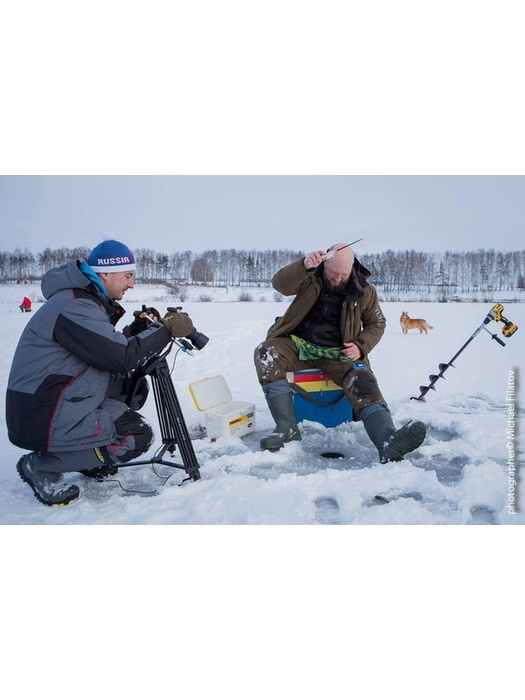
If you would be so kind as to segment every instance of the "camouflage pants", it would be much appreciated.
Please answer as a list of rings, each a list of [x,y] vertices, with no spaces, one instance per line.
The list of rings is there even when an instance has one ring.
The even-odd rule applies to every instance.
[[[298,348],[290,337],[282,337],[265,341],[255,348],[254,360],[259,382],[263,385],[285,379],[288,372],[312,369],[318,369],[328,374],[335,383],[342,387],[353,409],[357,420],[359,420],[361,410],[370,406],[377,404],[387,405],[381,393],[375,376],[369,368],[363,369],[354,369],[352,363],[339,360],[320,358],[313,360],[299,360]]]

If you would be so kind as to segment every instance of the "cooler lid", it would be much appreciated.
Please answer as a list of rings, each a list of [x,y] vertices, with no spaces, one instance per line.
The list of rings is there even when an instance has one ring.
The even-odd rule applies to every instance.
[[[191,395],[198,410],[205,411],[220,405],[230,402],[233,398],[225,379],[222,375],[218,375],[207,378],[189,384],[189,390]]]

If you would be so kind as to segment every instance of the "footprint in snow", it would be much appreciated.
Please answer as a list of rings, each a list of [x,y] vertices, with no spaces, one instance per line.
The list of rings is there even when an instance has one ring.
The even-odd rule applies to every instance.
[[[318,497],[313,502],[316,508],[315,518],[319,524],[341,524],[341,521],[339,513],[339,507],[337,501],[331,497]]]
[[[475,506],[471,508],[470,513],[471,518],[467,524],[480,525],[492,525],[496,524],[496,512],[486,506]]]

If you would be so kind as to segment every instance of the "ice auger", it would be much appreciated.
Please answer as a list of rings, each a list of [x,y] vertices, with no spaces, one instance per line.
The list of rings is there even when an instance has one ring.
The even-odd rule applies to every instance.
[[[472,334],[469,338],[452,358],[446,363],[440,363],[438,367],[439,369],[439,374],[433,374],[429,375],[430,384],[426,386],[422,385],[419,389],[421,394],[417,397],[413,396],[411,399],[421,401],[425,401],[425,396],[431,389],[435,391],[435,384],[444,374],[449,367],[454,367],[453,363],[478,334],[481,330],[485,330],[492,338],[502,346],[507,344],[498,337],[497,333],[492,334],[486,326],[492,321],[504,323],[502,334],[507,338],[511,337],[518,329],[517,325],[505,317],[502,313],[504,308],[502,304],[497,302],[487,314],[483,322]]]

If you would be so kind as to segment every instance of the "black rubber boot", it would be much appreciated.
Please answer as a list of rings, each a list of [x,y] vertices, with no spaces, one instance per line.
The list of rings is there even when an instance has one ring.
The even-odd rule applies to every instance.
[[[396,431],[391,416],[385,408],[371,414],[364,422],[365,429],[378,451],[381,463],[386,463],[390,461],[401,461],[406,454],[418,448],[424,440],[426,435],[426,426],[420,421],[410,421]]]
[[[262,449],[275,452],[282,448],[286,442],[299,441],[302,439],[296,422],[294,410],[292,393],[290,391],[271,398],[266,396],[266,398],[270,411],[276,423],[276,426],[272,434],[261,439],[260,444]]]
[[[37,499],[42,503],[49,506],[64,506],[74,502],[80,497],[80,491],[77,485],[65,485],[62,473],[53,471],[48,471],[41,468],[46,466],[46,457],[39,456],[39,454],[32,452],[20,458],[17,464],[17,471],[23,481],[27,483],[32,489]]]

